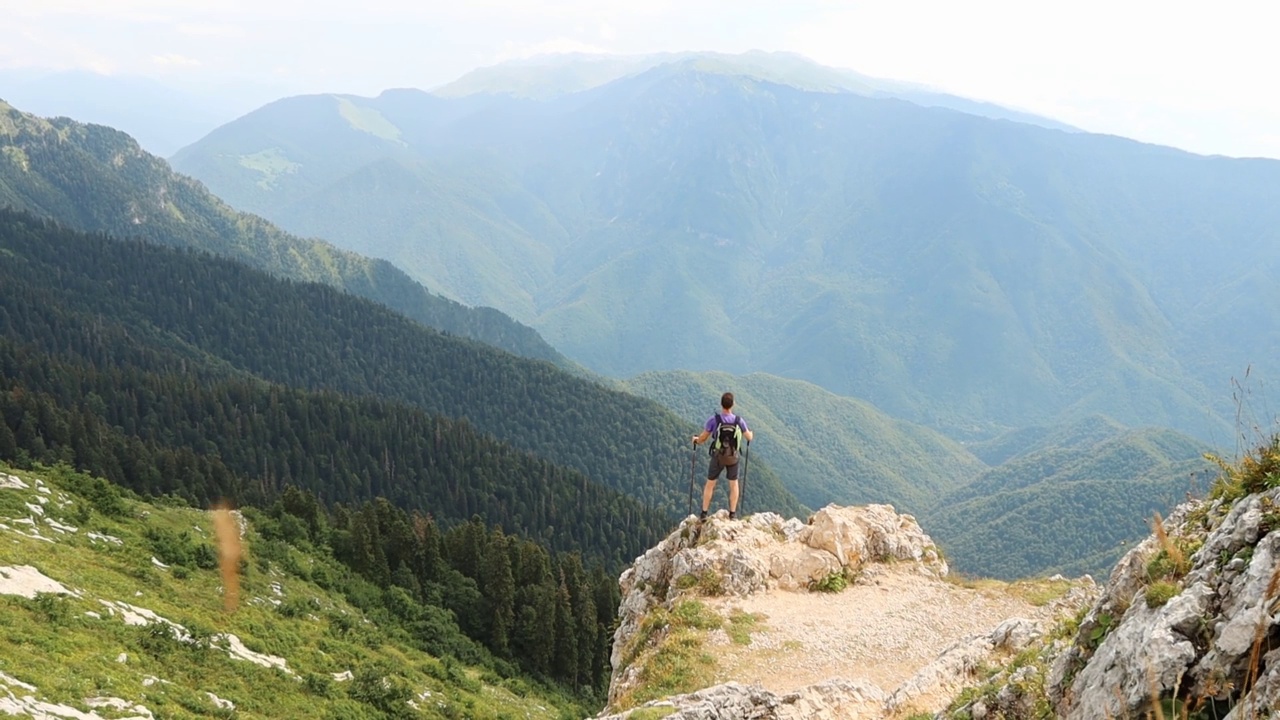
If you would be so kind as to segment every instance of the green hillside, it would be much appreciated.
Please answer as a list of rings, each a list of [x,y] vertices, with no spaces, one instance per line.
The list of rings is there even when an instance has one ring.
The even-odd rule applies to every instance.
[[[478,94],[451,99],[398,90],[375,98],[320,96],[282,100],[214,131],[174,160],[237,205],[262,212],[287,228],[392,259],[431,287],[467,303],[491,303],[543,332],[564,353],[597,371],[624,378],[652,370],[762,372],[809,381],[838,394],[864,399],[889,414],[969,440],[1011,429],[1105,414],[1127,425],[1164,425],[1205,438],[1230,436],[1229,380],[1250,365],[1265,378],[1267,358],[1280,356],[1280,334],[1224,331],[1240,321],[1275,326],[1263,309],[1280,301],[1280,289],[1265,280],[1280,269],[1280,163],[1193,155],[1112,137],[1058,131],[846,92],[814,92],[752,78],[750,73],[701,70],[696,63],[664,65],[587,90],[542,101]],[[271,175],[257,161],[264,153],[297,170]]]
[[[320,285],[285,282],[230,261],[138,243],[78,234],[11,213],[0,214],[0,245],[10,256],[0,269],[12,300],[0,329],[17,350],[28,345],[94,373],[107,368],[170,375],[177,384],[153,412],[180,414],[173,422],[188,421],[176,399],[205,403],[183,378],[228,367],[289,388],[376,398],[409,412],[411,406],[430,413],[466,421],[474,431],[492,435],[516,449],[574,471],[670,514],[687,510],[683,440],[692,428],[656,403],[602,387],[543,362],[516,357],[477,342],[441,335],[375,304]],[[794,515],[799,506],[762,463],[753,477],[759,506]],[[507,474],[484,478],[520,491],[547,471],[511,466]],[[382,494],[407,492],[393,472],[384,474]],[[428,442],[429,434],[402,436],[402,443]],[[292,443],[325,442],[306,433]],[[421,462],[415,449],[401,464]],[[165,384],[165,378],[145,377],[136,381]],[[121,393],[114,375],[101,378]],[[628,542],[613,549],[644,550]],[[590,518],[607,526],[606,516]],[[492,457],[494,473],[502,464]]]
[[[961,573],[974,576],[1013,579],[1059,572],[1075,575],[1086,573],[1105,578],[1117,560],[1138,540],[1150,533],[1150,521],[1156,511],[1165,514],[1197,486],[1203,490],[1208,480],[1205,463],[1191,460],[1165,463],[1139,475],[1124,478],[1045,482],[1037,486],[1011,489],[990,497],[979,498],[924,514],[921,521]]]
[[[1019,453],[945,494],[919,519],[962,573],[1010,579],[1049,572],[1106,574],[1127,545],[1149,533],[1148,523],[1154,512],[1166,513],[1189,493],[1204,493],[1213,467],[1202,457],[1208,446],[1168,429],[1126,429],[1105,418],[1091,418],[1050,431]]]
[[[243,508],[244,555],[238,572],[238,602],[232,612],[223,608],[226,590],[219,575],[210,513],[161,500],[149,503],[96,479],[60,468],[31,471],[0,466],[0,698],[8,697],[7,712],[47,717],[268,718],[581,718],[591,706],[496,657],[463,634],[453,611],[416,601],[400,586],[378,586],[338,558],[331,546],[349,532],[321,517],[313,532],[297,515]],[[46,716],[32,709],[37,701],[64,707]],[[528,546],[510,538],[512,555],[529,552]],[[464,532],[446,533],[444,547],[458,543]],[[576,568],[570,558],[554,558],[559,568]],[[100,698],[126,701],[114,709]],[[555,632],[543,636],[555,647]]]
[[[930,429],[891,418],[863,401],[837,396],[811,384],[758,373],[737,377],[722,373],[668,372],[645,373],[622,383],[628,390],[662,403],[693,423],[703,423],[718,406],[721,393],[730,389],[735,395],[736,408],[758,435],[750,451],[767,460],[789,491],[811,508],[832,504],[890,503],[909,513],[930,507],[938,495],[959,486],[987,468],[960,445]]]
[[[60,118],[47,120],[28,115],[0,101],[0,208],[9,207],[52,218],[69,227],[123,237],[138,237],[165,245],[194,248],[241,261],[282,277],[325,283],[384,304],[425,325],[465,337],[471,337],[518,354],[573,366],[532,330],[489,307],[469,308],[431,293],[388,262],[361,257],[321,241],[288,235],[260,218],[235,211],[208,192],[202,184],[173,172],[166,162],[143,151],[132,138],[116,130]]]

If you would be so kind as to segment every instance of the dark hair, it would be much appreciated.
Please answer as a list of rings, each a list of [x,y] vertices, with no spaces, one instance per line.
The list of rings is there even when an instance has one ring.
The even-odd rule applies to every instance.
[[[734,395],[730,392],[725,392],[721,398],[721,405],[723,409],[728,410],[732,408],[734,404]]]

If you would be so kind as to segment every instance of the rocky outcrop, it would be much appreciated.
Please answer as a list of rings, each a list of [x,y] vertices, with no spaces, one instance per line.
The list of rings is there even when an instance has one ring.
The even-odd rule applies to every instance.
[[[828,507],[803,522],[765,513],[731,521],[723,511],[700,525],[692,517],[634,563],[621,577],[620,622],[614,636],[609,704],[600,717],[740,718],[789,720],[793,718],[881,718],[906,716],[923,708],[941,708],[960,689],[978,682],[976,671],[1041,641],[1054,618],[1073,614],[1094,601],[1098,588],[1087,578],[1071,585],[1071,592],[1043,607],[1022,603],[1035,617],[1010,619],[984,631],[958,640],[932,662],[921,656],[918,672],[897,675],[891,692],[862,677],[833,677],[817,683],[811,675],[799,683],[775,683],[766,676],[762,685],[732,681],[630,707],[643,696],[649,665],[670,634],[673,647],[689,640],[689,629],[673,619],[693,599],[705,600],[703,611],[720,608],[729,615],[743,604],[758,606],[765,598],[780,598],[790,593],[852,585],[859,589],[847,591],[879,604],[892,603],[884,583],[916,589],[949,600],[970,592],[947,582],[948,568],[934,544],[912,516],[898,513],[890,506]],[[865,607],[830,604],[832,628],[860,616]],[[937,609],[945,615],[963,613],[976,596]],[[776,661],[776,640],[760,645],[770,667]],[[732,652],[738,663],[752,649]],[[1070,582],[1059,578],[1047,581],[1065,586]]]
[[[830,506],[815,513],[806,524],[796,519],[784,520],[775,513],[759,513],[742,520],[729,520],[722,511],[700,525],[692,516],[684,521],[677,530],[641,557],[621,577],[620,621],[613,641],[610,704],[639,681],[639,668],[631,663],[640,650],[635,645],[642,618],[659,606],[666,606],[683,593],[697,588],[714,595],[744,595],[774,589],[805,589],[828,578],[855,574],[867,562],[904,561],[922,573],[943,578],[949,570],[932,542],[911,515],[898,514],[890,505],[872,505],[863,507]]]
[[[1118,717],[1142,713],[1157,696],[1192,703],[1215,701],[1238,708],[1251,707],[1247,714],[1232,709],[1230,717],[1267,717],[1280,706],[1274,704],[1280,673],[1273,642],[1280,627],[1276,601],[1280,595],[1280,535],[1270,531],[1280,523],[1280,489],[1243,498],[1230,507],[1223,501],[1188,503],[1178,508],[1166,523],[1167,542],[1152,536],[1131,551],[1115,568],[1101,600],[1084,619],[1078,641],[1057,658],[1047,689],[1067,718]],[[1162,603],[1148,592],[1162,547],[1171,544],[1195,549],[1187,560],[1188,570],[1173,586],[1174,595]]]
[[[654,702],[620,713],[600,716],[602,720],[629,720],[634,716],[653,717],[654,710],[671,711],[663,717],[669,720],[708,720],[722,718],[749,720],[832,720],[836,718],[861,717],[868,713],[878,717],[884,701],[884,692],[872,685],[833,679],[783,696],[754,685],[750,686],[732,682]]]
[[[996,718],[1037,718],[1046,710],[1066,720],[1146,717],[1158,702],[1166,717],[1216,717],[1230,720],[1280,717],[1280,532],[1280,489],[1272,489],[1234,500],[1191,501],[1177,508],[1155,533],[1132,549],[1114,569],[1102,593],[1072,634],[1043,644],[1038,668],[1031,665],[1004,674],[1004,680],[949,717]],[[1038,673],[1040,682],[1027,682],[1028,676]]]
[[[1044,635],[1038,623],[1022,618],[1013,618],[999,625],[989,633],[968,637],[954,644],[940,655],[936,660],[920,670],[886,699],[885,706],[890,710],[909,707],[916,698],[941,692],[951,695],[969,683],[978,669],[996,652],[1014,653],[1022,651]]]

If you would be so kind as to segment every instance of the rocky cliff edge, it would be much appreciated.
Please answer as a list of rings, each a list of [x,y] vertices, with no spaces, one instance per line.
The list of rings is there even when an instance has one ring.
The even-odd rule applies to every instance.
[[[1097,590],[1089,578],[1071,582],[1060,578],[1017,586],[954,582],[938,549],[913,517],[886,505],[822,508],[805,522],[766,512],[731,521],[723,511],[700,525],[690,517],[621,576],[622,599],[612,653],[613,674],[604,718],[880,718],[945,708],[958,691],[981,681],[981,670],[1015,654],[1044,636],[1050,627],[1092,600]]]

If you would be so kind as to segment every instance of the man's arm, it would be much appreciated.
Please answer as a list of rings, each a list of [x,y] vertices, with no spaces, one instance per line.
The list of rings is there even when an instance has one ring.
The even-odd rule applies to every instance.
[[[696,445],[700,444],[706,441],[710,436],[710,432],[705,430],[699,435],[693,436],[693,444]]]

